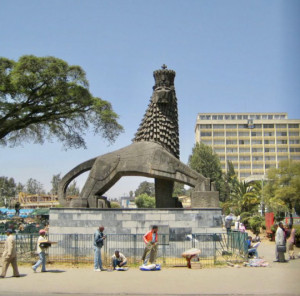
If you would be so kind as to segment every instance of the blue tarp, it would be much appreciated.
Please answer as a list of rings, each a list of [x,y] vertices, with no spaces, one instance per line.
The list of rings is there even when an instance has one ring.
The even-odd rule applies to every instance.
[[[16,211],[13,209],[4,208],[0,208],[0,210],[2,214],[6,214],[7,216],[11,218],[12,217],[15,215]],[[20,214],[19,216],[23,218],[25,218],[29,216],[34,210],[35,209],[20,209]]]

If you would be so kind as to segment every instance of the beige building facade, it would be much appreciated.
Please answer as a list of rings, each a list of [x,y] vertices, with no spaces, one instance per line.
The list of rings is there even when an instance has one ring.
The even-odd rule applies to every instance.
[[[212,147],[215,152],[219,155],[223,170],[226,171],[227,167],[227,160],[232,162],[239,179],[259,179],[264,177],[268,169],[272,167],[278,167],[278,163],[282,160],[289,159],[300,161],[300,138],[299,133],[300,119],[288,119],[288,113],[198,113],[195,131],[196,142],[201,142]]]

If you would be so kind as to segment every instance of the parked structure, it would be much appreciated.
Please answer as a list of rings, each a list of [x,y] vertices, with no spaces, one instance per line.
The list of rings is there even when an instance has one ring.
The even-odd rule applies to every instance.
[[[232,161],[236,173],[240,179],[244,179],[248,177],[251,179],[261,179],[266,173],[267,169],[274,167],[278,167],[278,163],[282,160],[289,159],[300,161],[300,140],[299,131],[300,119],[288,119],[288,113],[198,113],[195,131],[196,142],[201,142],[212,147],[215,152],[220,156],[222,167],[224,171],[227,169],[227,161]]]

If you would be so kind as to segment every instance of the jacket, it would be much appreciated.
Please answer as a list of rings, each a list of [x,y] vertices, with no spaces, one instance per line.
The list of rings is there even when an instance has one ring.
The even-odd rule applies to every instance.
[[[283,230],[279,227],[278,227],[276,231],[275,238],[276,245],[285,245],[286,241],[285,240],[285,234]]]
[[[100,248],[102,247],[104,243],[103,239],[104,235],[102,231],[101,233],[98,229],[94,234],[94,246],[99,247],[97,248],[101,247]]]
[[[10,259],[16,257],[17,254],[16,249],[16,243],[15,238],[11,233],[7,238],[5,242],[5,245],[4,250],[2,256],[5,259]]]
[[[145,243],[147,244],[147,243],[152,241],[153,233],[151,229],[150,231],[146,233],[143,237]],[[156,233],[155,242],[159,241],[158,240],[158,233]]]

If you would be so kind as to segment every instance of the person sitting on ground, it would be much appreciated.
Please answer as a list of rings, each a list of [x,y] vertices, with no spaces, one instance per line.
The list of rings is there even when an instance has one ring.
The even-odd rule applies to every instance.
[[[114,270],[118,267],[124,267],[127,263],[127,258],[120,252],[118,251],[120,250],[115,250],[115,252],[113,256],[112,257],[112,265]]]
[[[258,255],[257,248],[259,244],[259,243],[254,244],[253,246],[252,243],[252,237],[250,236],[248,236],[247,245],[248,243],[248,257],[250,257],[255,256],[253,257],[258,258]]]

